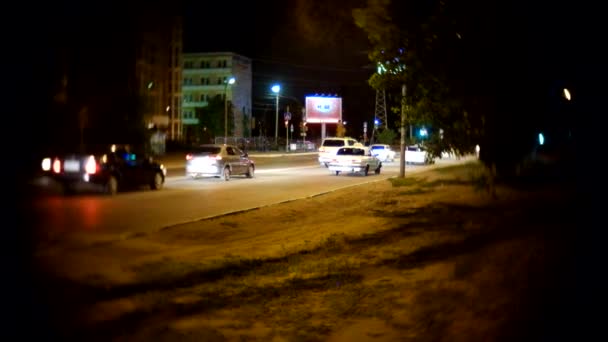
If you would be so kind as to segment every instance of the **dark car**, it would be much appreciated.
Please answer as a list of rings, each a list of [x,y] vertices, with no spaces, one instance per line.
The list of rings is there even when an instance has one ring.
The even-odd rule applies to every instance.
[[[44,175],[57,181],[66,190],[72,190],[79,184],[84,183],[101,186],[105,193],[113,195],[123,189],[134,188],[146,185],[155,190],[162,189],[165,180],[166,170],[162,165],[149,158],[139,157],[127,147],[112,145],[111,150],[103,154],[66,154],[62,156],[57,156],[44,158],[41,165]]]
[[[228,181],[232,175],[243,175],[249,178],[253,178],[255,170],[255,163],[249,158],[247,153],[232,145],[222,144],[209,144],[202,145],[192,150],[186,157],[186,175],[192,178],[206,177],[219,177]]]

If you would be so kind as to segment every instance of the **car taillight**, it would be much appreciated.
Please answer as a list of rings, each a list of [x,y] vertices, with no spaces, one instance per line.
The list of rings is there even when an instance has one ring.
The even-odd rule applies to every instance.
[[[215,156],[210,158],[213,159],[218,160],[222,160],[222,156],[218,155]]]
[[[53,171],[56,173],[60,173],[61,171],[61,161],[59,159],[55,159],[53,163]]]
[[[86,165],[85,166],[85,170],[87,174],[94,174],[97,170],[97,164],[95,160],[94,156],[90,156],[87,161]]]
[[[192,160],[193,158],[192,154],[187,154],[186,156],[186,160]]]
[[[322,147],[321,147],[317,150],[320,152],[324,152],[324,148]]]
[[[42,161],[42,167],[43,171],[49,171],[51,168],[51,158],[44,158]]]

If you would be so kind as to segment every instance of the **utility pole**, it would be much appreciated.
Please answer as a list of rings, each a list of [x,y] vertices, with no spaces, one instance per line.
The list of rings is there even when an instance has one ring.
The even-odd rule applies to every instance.
[[[400,132],[401,136],[400,143],[400,170],[399,177],[404,179],[405,175],[405,166],[406,162],[405,161],[406,145],[405,141],[406,127],[406,86],[404,83],[402,86],[401,115],[401,119]]]

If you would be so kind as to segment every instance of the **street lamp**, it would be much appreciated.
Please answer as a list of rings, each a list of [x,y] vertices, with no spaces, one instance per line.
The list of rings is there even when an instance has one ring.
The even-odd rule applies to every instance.
[[[228,143],[227,142],[227,133],[228,121],[228,117],[227,112],[228,114],[227,97],[227,91],[228,85],[230,85],[234,84],[236,80],[235,79],[234,77],[230,77],[225,83],[224,97],[225,107],[225,121],[224,140],[224,144]]]
[[[571,95],[568,89],[566,88],[564,88],[563,91],[564,96],[566,99],[566,100],[570,101],[571,99]]]
[[[275,145],[278,141],[278,122],[279,102],[279,95],[281,87],[277,84],[276,84],[272,86],[271,90],[276,94],[275,117]]]

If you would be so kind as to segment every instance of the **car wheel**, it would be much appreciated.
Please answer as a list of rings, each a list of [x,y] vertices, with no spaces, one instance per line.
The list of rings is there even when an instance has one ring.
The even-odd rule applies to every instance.
[[[110,176],[105,185],[105,193],[109,195],[116,195],[118,191],[118,181],[116,177],[114,176]]]
[[[381,169],[382,165],[380,164],[374,171],[375,174],[379,174],[381,173]]]
[[[338,176],[340,173],[340,171],[335,171],[335,175]]]
[[[228,181],[230,180],[230,171],[229,167],[225,167],[223,171],[223,172],[222,176],[223,180]]]
[[[364,176],[368,176],[369,172],[369,165],[366,165],[364,172]]]
[[[153,179],[151,183],[151,188],[154,190],[160,190],[163,186],[164,181],[163,178],[162,174],[160,172],[156,172]]]
[[[255,170],[253,165],[249,165],[248,168],[248,170],[246,174],[247,178],[253,178],[254,176],[254,174]]]

